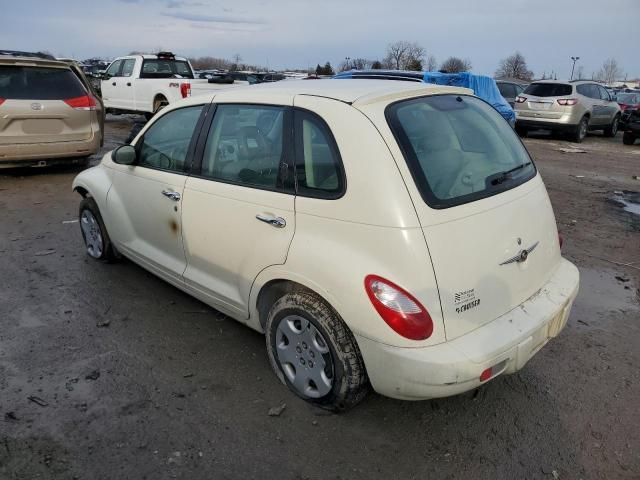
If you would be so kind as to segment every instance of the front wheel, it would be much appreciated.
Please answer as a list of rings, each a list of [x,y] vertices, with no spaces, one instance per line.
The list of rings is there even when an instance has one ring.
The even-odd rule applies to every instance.
[[[286,294],[276,301],[269,312],[266,324],[266,339],[268,355],[271,365],[279,379],[301,398],[320,407],[336,411],[347,410],[361,401],[368,392],[368,380],[363,360],[354,337],[346,325],[333,309],[321,298],[312,292],[298,291]]]
[[[79,220],[81,231],[85,244],[87,254],[94,259],[107,262],[112,262],[118,258],[112,245],[97,205],[92,197],[87,197],[81,201],[79,209]]]
[[[618,131],[620,118],[619,115],[616,115],[613,120],[611,124],[608,127],[604,129],[604,135],[607,137],[615,137]]]

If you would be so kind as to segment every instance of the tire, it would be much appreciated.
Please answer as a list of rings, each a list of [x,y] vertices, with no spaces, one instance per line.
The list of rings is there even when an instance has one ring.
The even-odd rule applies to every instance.
[[[622,140],[624,145],[632,145],[634,144],[636,140],[636,135],[631,132],[624,132]]]
[[[620,116],[616,115],[613,120],[611,124],[606,128],[605,128],[603,132],[605,137],[615,137],[618,131],[619,127]]]
[[[516,125],[515,130],[518,135],[522,138],[526,138],[528,135],[528,130],[527,128]]]
[[[93,259],[109,263],[116,261],[118,256],[111,242],[97,205],[92,197],[86,197],[81,201],[79,209],[79,222],[87,253]]]
[[[589,120],[587,116],[584,116],[579,123],[571,132],[570,136],[570,140],[576,143],[581,143],[586,136],[588,130],[589,124]]]
[[[364,363],[354,336],[340,317],[323,299],[314,293],[302,290],[287,293],[278,299],[272,306],[268,314],[266,325],[266,343],[269,360],[274,371],[281,382],[288,386],[291,391],[301,398],[319,407],[334,411],[345,411],[359,403],[369,391],[369,383]]]

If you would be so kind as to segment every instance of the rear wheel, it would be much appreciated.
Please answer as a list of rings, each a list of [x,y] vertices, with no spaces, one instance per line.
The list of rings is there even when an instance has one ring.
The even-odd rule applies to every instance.
[[[615,137],[618,131],[620,118],[619,115],[616,115],[613,120],[611,124],[608,127],[604,129],[604,135],[607,137]]]
[[[336,411],[346,410],[360,402],[368,393],[368,380],[360,351],[353,335],[338,315],[324,300],[314,293],[306,291],[289,292],[278,299],[270,309],[266,324],[266,339],[268,355],[271,365],[279,379],[301,398],[320,407]]]
[[[107,262],[111,262],[116,260],[117,256],[111,242],[99,211],[98,207],[93,198],[87,197],[81,201],[79,209],[79,220],[81,231],[85,244],[87,254],[94,259]]]
[[[571,134],[571,139],[573,142],[580,143],[583,141],[587,134],[589,123],[588,117],[584,116],[579,123],[574,129]]]
[[[636,139],[636,135],[631,132],[624,132],[623,137],[623,144],[628,145],[632,145],[634,144]]]

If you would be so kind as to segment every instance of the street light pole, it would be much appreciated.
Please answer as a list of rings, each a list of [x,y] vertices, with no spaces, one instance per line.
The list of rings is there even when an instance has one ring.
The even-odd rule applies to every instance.
[[[347,71],[348,70],[350,69],[350,57],[345,57]]]
[[[571,76],[570,80],[573,80],[574,71],[576,62],[581,58],[577,56],[573,56],[571,57],[570,57],[573,62],[572,70],[571,72]]]

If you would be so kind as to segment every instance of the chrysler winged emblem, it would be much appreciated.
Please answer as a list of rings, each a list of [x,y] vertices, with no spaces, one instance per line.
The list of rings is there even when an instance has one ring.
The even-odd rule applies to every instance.
[[[527,260],[530,253],[538,246],[539,242],[536,242],[528,248],[520,250],[516,255],[499,264],[501,265],[505,265],[513,263],[521,263]]]

